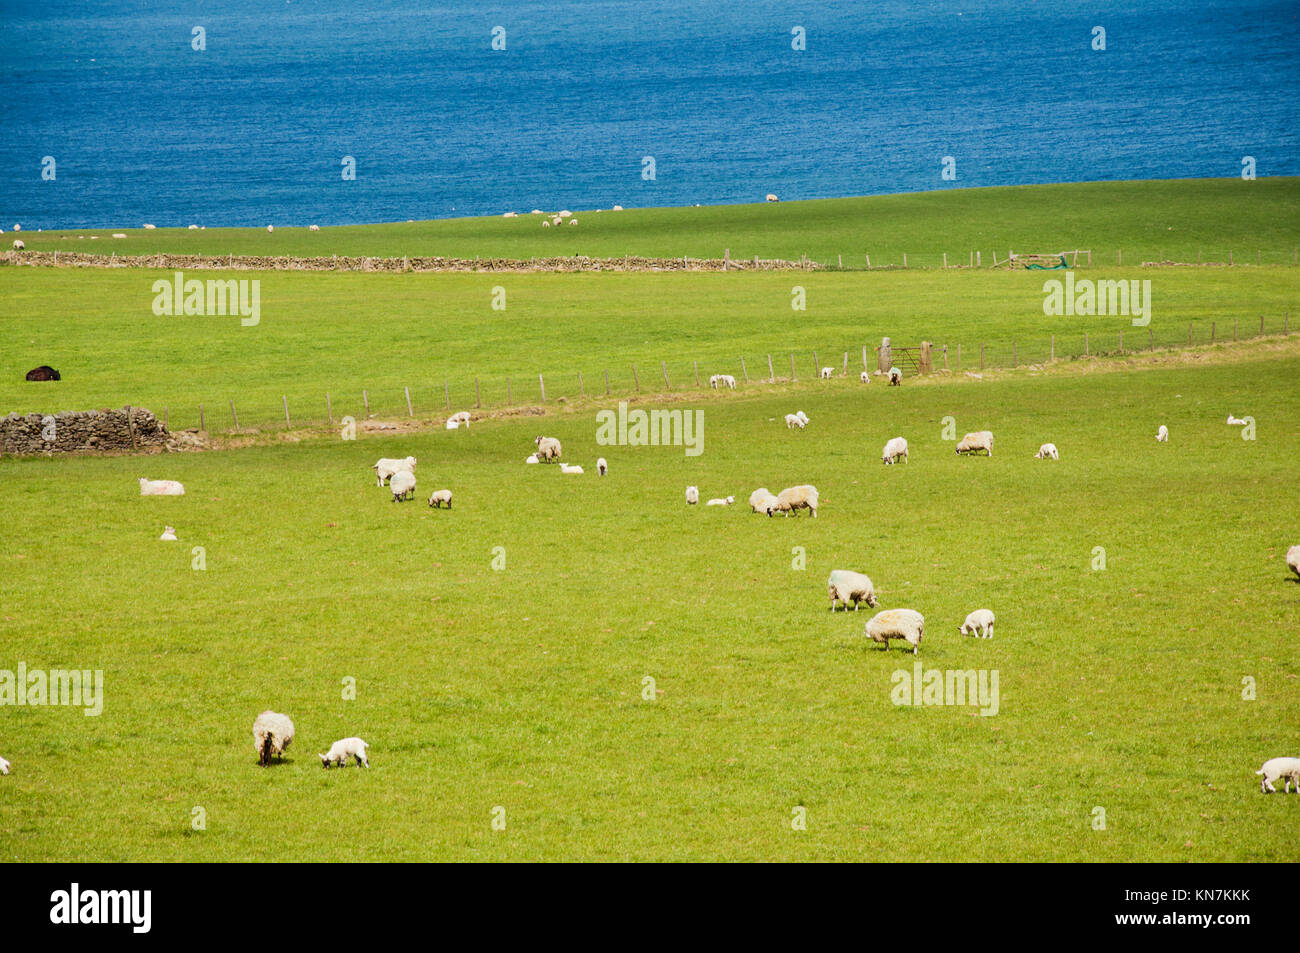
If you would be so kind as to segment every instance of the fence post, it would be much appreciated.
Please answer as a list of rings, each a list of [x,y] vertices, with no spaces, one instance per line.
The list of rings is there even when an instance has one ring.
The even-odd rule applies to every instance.
[[[286,430],[291,429],[291,424],[289,411],[287,403],[287,396],[282,394],[282,403],[284,408],[286,423]]]
[[[1117,264],[1122,267],[1122,250],[1117,250]]]
[[[980,250],[975,250],[975,262],[977,267],[982,267],[982,254]]]
[[[695,384],[697,390],[700,386],[698,370],[698,361],[693,361],[694,376]]]
[[[981,342],[980,351],[980,367],[981,373],[984,369],[985,363],[985,344]]]
[[[907,266],[907,257],[906,252],[904,252],[902,258],[903,256],[903,267],[906,268]]]
[[[869,254],[865,254],[866,266],[869,271],[871,266]]]
[[[792,352],[790,356],[791,376],[792,382],[797,380],[795,369],[795,363],[794,358]]]
[[[1122,327],[1119,331],[1118,342],[1118,349],[1120,353],[1123,353],[1123,332]]]
[[[730,258],[729,247],[724,250],[724,271],[729,269]]]
[[[843,270],[842,254],[837,256],[838,262],[838,266],[840,270]]]
[[[1284,320],[1283,333],[1285,334],[1289,333],[1288,329],[1289,319],[1289,311],[1284,313]]]
[[[957,371],[960,372],[961,368],[961,345],[960,342],[957,346],[957,353],[956,357],[957,367]]]
[[[666,371],[666,363],[661,360],[661,371],[665,384],[666,390],[671,390],[671,386]]]
[[[610,392],[610,387],[609,374],[608,369],[605,369],[604,372],[606,388],[606,396],[609,396]]]
[[[947,261],[946,250],[943,254],[943,269],[947,269],[948,265]]]
[[[539,373],[539,385],[541,396],[541,401],[544,403],[546,400],[545,392],[544,379],[543,375]]]
[[[635,363],[633,363],[632,366],[634,377],[634,384],[636,392],[639,393],[639,379]]]
[[[815,348],[813,353],[814,361],[814,378],[820,378],[821,368],[818,355]]]
[[[1085,332],[1085,356],[1090,356],[1089,341],[1089,337],[1087,332]]]
[[[867,346],[863,344],[862,351],[862,363],[864,371],[869,371],[868,361],[867,356]]]
[[[445,409],[449,411],[450,407],[449,388],[448,382],[445,378],[444,381]]]
[[[1013,341],[1013,368],[1018,365],[1018,356],[1017,343]]]
[[[136,450],[136,441],[133,417],[133,409],[129,403],[126,407],[127,420],[132,450]]]
[[[1263,336],[1265,332],[1264,325],[1264,317],[1262,313],[1260,316],[1260,336]]]
[[[1230,249],[1229,256],[1229,261],[1228,263],[1231,267],[1233,264],[1233,254],[1231,250]]]
[[[200,402],[200,431],[206,431],[204,409],[204,405]]]
[[[229,401],[234,428],[237,432],[240,429],[236,409],[232,398]]]
[[[481,408],[481,396],[479,380],[476,376],[475,380],[476,400],[476,408]]]
[[[329,392],[326,392],[327,408],[327,414],[329,422],[332,425],[334,421],[332,414],[332,406]]]
[[[944,369],[947,373],[949,369],[948,358],[948,345],[943,345]]]
[[[769,383],[774,384],[774,372],[772,358],[769,353],[767,356],[767,361],[769,365]]]
[[[1216,330],[1216,321],[1212,320],[1211,327],[1210,343],[1213,344],[1215,340]]]
[[[363,404],[365,412],[367,417],[370,415],[368,401],[368,395],[367,391],[363,388]]]
[[[1193,323],[1189,321],[1188,336],[1188,346],[1190,347],[1193,342]]]
[[[846,350],[844,353],[843,359],[842,376],[847,376],[848,353]]]
[[[413,416],[413,412],[411,400],[409,392],[409,386],[404,386],[404,392],[408,409],[408,416]]]
[[[578,375],[580,387],[580,392],[581,396],[585,397],[585,388],[581,371],[578,371]]]
[[[742,373],[745,378],[747,384],[750,380],[743,355],[740,358],[740,362],[742,366]]]

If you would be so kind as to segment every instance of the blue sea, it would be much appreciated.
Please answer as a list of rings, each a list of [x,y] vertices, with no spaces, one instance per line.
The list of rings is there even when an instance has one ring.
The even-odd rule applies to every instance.
[[[173,4],[116,0],[0,2],[0,222],[35,228],[381,222],[560,208],[627,207],[754,202],[770,192],[797,199],[1025,183],[1240,175],[1243,156],[1253,156],[1259,176],[1300,174],[1300,3],[1087,3],[984,0],[959,3],[594,0],[488,4],[361,0],[200,0]],[[943,157],[952,156],[956,179],[942,179]],[[1105,50],[1093,50],[1095,26],[1105,28]],[[194,27],[203,27],[206,49],[194,50]],[[42,178],[45,156],[54,157],[54,179]],[[342,177],[347,156],[355,159],[355,180]],[[504,29],[504,49],[492,49],[496,27]]]

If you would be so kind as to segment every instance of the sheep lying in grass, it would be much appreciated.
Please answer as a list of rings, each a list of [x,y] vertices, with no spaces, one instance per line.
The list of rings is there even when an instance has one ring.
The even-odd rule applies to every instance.
[[[859,603],[864,602],[870,607],[875,607],[877,603],[873,585],[869,577],[861,573],[845,570],[832,570],[827,583],[831,611],[835,611],[837,601],[843,604],[846,610],[851,602],[855,611],[859,608]]]
[[[882,462],[887,465],[894,464],[901,457],[906,465],[908,461],[908,445],[906,439],[901,437],[896,437],[891,439],[886,443],[882,452]]]
[[[688,486],[685,491],[686,501],[689,505],[694,505],[698,503],[699,498],[698,487],[696,486]]]
[[[530,454],[525,460],[525,464],[535,464],[539,463],[539,457],[535,454]]]
[[[705,506],[725,506],[733,504],[735,501],[735,496],[729,496],[725,498],[714,498],[707,501]]]
[[[416,485],[416,477],[409,471],[400,471],[392,475],[389,485],[393,495],[393,501],[406,500],[413,498]]]
[[[1300,544],[1289,548],[1286,555],[1286,560],[1287,564],[1298,577],[1300,577]]]
[[[448,489],[442,489],[433,492],[428,501],[429,507],[442,508],[444,504],[449,510],[452,506],[452,492]]]
[[[0,757],[0,775],[8,775],[10,772],[10,762],[2,757]]]
[[[964,635],[975,635],[981,638],[992,638],[995,618],[994,613],[987,609],[979,609],[970,613],[959,628],[959,632]]]
[[[1159,426],[1156,438],[1157,442],[1168,442],[1168,428],[1163,424]]]
[[[445,429],[450,430],[456,430],[460,428],[460,424],[459,421],[449,419],[445,423]]]
[[[833,367],[822,367],[820,370],[820,378],[823,380],[828,380],[832,378],[833,374]]]
[[[604,477],[607,473],[607,461],[602,457],[597,460],[596,464],[598,475]]]
[[[896,386],[901,385],[902,377],[902,371],[895,367],[891,367],[888,372],[889,381],[892,386]]]
[[[580,475],[584,473],[583,468],[579,465],[573,465],[566,463],[561,463],[560,468],[561,474]]]
[[[557,461],[562,454],[562,447],[558,439],[538,435],[535,439],[535,443],[537,447],[537,455],[540,460],[548,462]]]
[[[259,757],[259,765],[269,765],[273,756],[280,759],[294,738],[294,726],[288,716],[267,710],[257,716],[253,729],[255,748]]]
[[[1035,455],[1035,459],[1048,459],[1059,460],[1059,453],[1055,445],[1051,443],[1046,443],[1041,446],[1039,450]]]
[[[772,494],[767,488],[759,488],[753,492],[749,498],[749,504],[753,512],[758,513],[767,513],[770,506],[776,505],[777,500],[776,496]]]
[[[882,644],[885,650],[888,651],[888,639],[901,639],[911,645],[913,654],[917,653],[924,633],[924,619],[920,613],[909,609],[893,609],[880,612],[865,624],[865,634],[874,641]]]
[[[986,430],[965,434],[955,449],[955,453],[960,454],[976,453],[982,450],[991,457],[994,439],[992,432]]]
[[[818,490],[813,485],[798,485],[785,489],[776,497],[776,501],[767,507],[767,514],[770,518],[775,512],[782,512],[783,516],[787,516],[801,509],[808,509],[816,519],[819,502]]]
[[[159,538],[160,541],[178,541],[178,540],[173,527],[169,525],[165,525],[164,531]]]
[[[1289,789],[1292,782],[1296,784],[1296,793],[1300,796],[1300,758],[1290,757],[1278,757],[1266,761],[1260,769],[1254,774],[1262,776],[1261,785],[1261,793],[1275,793],[1274,782],[1280,778],[1285,778],[1284,785],[1284,793],[1289,793]]]
[[[413,455],[402,459],[388,458],[381,458],[372,467],[376,472],[378,486],[383,487],[385,480],[390,480],[393,475],[399,472],[413,472],[416,467],[416,459]]]
[[[1246,426],[1248,421],[1236,417],[1230,413],[1228,413],[1226,424],[1230,426],[1236,425],[1239,426]]]
[[[156,495],[184,495],[184,487],[180,482],[171,480],[149,480],[145,478],[139,478],[140,492],[141,496]]]
[[[334,742],[326,754],[318,754],[322,761],[323,767],[327,769],[334,763],[341,767],[346,766],[349,757],[353,757],[357,766],[368,768],[367,750],[370,745],[359,737],[349,737]]]
[[[864,370],[860,374],[860,379],[861,383],[866,384],[870,384],[870,376],[868,372]]]

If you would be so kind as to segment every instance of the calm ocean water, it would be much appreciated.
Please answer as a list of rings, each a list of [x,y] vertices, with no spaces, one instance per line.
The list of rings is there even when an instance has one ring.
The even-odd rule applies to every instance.
[[[0,222],[38,226],[336,224],[500,213],[511,209],[706,204],[758,201],[769,191],[791,199],[1019,183],[1238,175],[1243,155],[1255,156],[1259,175],[1300,174],[1300,3],[1083,3],[983,0],[965,2],[707,3],[684,0],[559,0],[488,5],[397,0],[196,0],[188,4],[87,0],[29,3],[0,1]],[[956,159],[956,183],[940,179],[943,156]],[[1106,51],[1091,50],[1092,28],[1106,28]],[[206,51],[190,48],[195,25],[206,28]],[[341,158],[356,159],[356,181],[343,181]],[[44,155],[57,161],[53,183],[40,177]],[[505,27],[506,50],[490,48],[495,26]],[[806,30],[806,51],[791,49],[795,26]],[[655,159],[655,179],[643,179],[644,156]]]

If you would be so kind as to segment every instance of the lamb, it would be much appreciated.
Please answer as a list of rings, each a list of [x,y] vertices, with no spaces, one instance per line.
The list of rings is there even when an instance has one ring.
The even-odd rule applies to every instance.
[[[597,460],[596,464],[598,475],[604,477],[607,473],[607,461],[602,457]]]
[[[273,233],[274,231],[274,225],[268,225],[266,229],[269,233]]]
[[[537,436],[534,441],[538,448],[537,453],[539,460],[548,461],[558,461],[562,453],[562,448],[560,442],[554,438],[541,436]]]
[[[970,613],[959,628],[959,633],[966,635],[975,635],[982,638],[992,638],[995,618],[993,611],[986,609],[979,609]]]
[[[709,384],[712,389],[717,389],[721,379],[722,375],[718,374],[712,374],[709,379]]]
[[[908,463],[908,445],[906,439],[901,437],[896,437],[891,439],[886,443],[882,452],[882,462],[887,465],[895,464],[901,456],[905,464]]]
[[[8,775],[10,771],[10,762],[2,757],[0,757],[0,775]]]
[[[309,227],[309,231],[315,232],[320,230],[319,225],[315,224],[311,224]]]
[[[578,225],[578,218],[574,217],[568,220],[568,225],[573,226]]]
[[[140,492],[141,496],[156,495],[184,495],[184,487],[180,482],[171,480],[149,480],[145,478],[139,478]]]
[[[457,430],[460,426],[460,422],[452,419],[448,419],[445,424],[445,429],[450,430]]]
[[[1286,555],[1286,560],[1287,564],[1298,577],[1300,577],[1300,545],[1291,546]]]
[[[561,474],[580,475],[584,473],[583,468],[579,465],[573,465],[561,462],[560,469]]]
[[[822,367],[820,371],[820,377],[824,380],[828,380],[832,378],[833,372],[833,367]]]
[[[775,503],[768,506],[766,514],[770,517],[778,510],[786,516],[801,509],[808,509],[811,513],[812,517],[816,519],[819,502],[818,492],[813,485],[799,485],[783,490],[777,497]]]
[[[733,504],[735,500],[735,496],[729,496],[725,498],[715,498],[707,501],[706,506],[725,506]]]
[[[889,381],[892,386],[896,386],[901,385],[902,377],[902,371],[895,367],[891,367],[888,372]]]
[[[570,218],[573,214],[570,210],[564,209],[566,210],[561,210],[558,214],[558,218],[565,219]]]
[[[1056,447],[1053,443],[1044,443],[1035,455],[1035,459],[1048,459],[1059,460],[1059,453]]]
[[[186,228],[189,230],[199,230],[199,226],[196,224],[191,224]]]
[[[147,223],[142,226],[144,230],[153,230],[157,227],[153,224]]]
[[[616,204],[612,206],[612,211],[623,211],[623,206]]]
[[[1236,417],[1230,413],[1229,413],[1226,420],[1227,425],[1233,425],[1246,426],[1248,421]]]
[[[800,429],[804,429],[806,425],[806,422],[796,414],[785,414],[785,421],[788,430],[797,427]]]
[[[516,218],[518,213],[512,211],[504,213],[503,218]]]
[[[768,193],[765,198],[765,202],[778,202],[779,200],[778,196],[772,193]]]
[[[393,474],[389,485],[393,495],[393,501],[405,500],[413,498],[416,482],[415,475],[406,469]]]
[[[865,624],[865,634],[874,641],[882,644],[885,651],[888,651],[888,639],[902,639],[912,646],[913,654],[917,654],[924,632],[924,618],[920,613],[910,609],[893,609],[882,611],[874,616]]]
[[[25,243],[21,240],[13,240],[13,246],[14,250],[25,250]]]
[[[1298,796],[1300,793],[1300,758],[1290,757],[1280,757],[1267,760],[1255,774],[1262,775],[1261,786],[1261,793],[1276,793],[1273,782],[1280,778],[1285,778],[1284,785],[1284,793],[1289,793],[1290,783],[1295,782]]]
[[[388,458],[381,458],[372,467],[376,472],[378,486],[382,487],[385,480],[389,479],[398,472],[413,472],[416,467],[416,459],[413,455],[402,459]]]
[[[767,488],[759,488],[753,492],[749,498],[749,504],[753,512],[758,513],[767,513],[769,506],[776,505],[777,499]]]
[[[543,227],[551,227],[551,220],[543,220],[541,223]]]
[[[1163,424],[1159,426],[1156,438],[1157,442],[1168,442],[1168,428]]]
[[[367,749],[370,745],[359,737],[349,737],[334,742],[326,754],[318,754],[322,761],[323,767],[327,769],[333,764],[337,764],[341,767],[346,766],[349,757],[354,757],[357,766],[368,768]]]
[[[877,603],[873,585],[869,577],[861,573],[845,570],[832,570],[827,581],[831,612],[835,610],[837,601],[843,604],[846,610],[851,601],[856,612],[859,607],[859,602],[865,602],[870,607],[875,607]]]
[[[525,464],[535,464],[539,463],[539,460],[537,454],[530,454],[525,460]]]
[[[696,486],[688,486],[686,489],[686,502],[690,505],[694,505],[698,503],[699,498],[698,487]]]
[[[259,764],[265,766],[270,764],[272,757],[281,758],[293,740],[294,734],[294,725],[288,716],[267,710],[257,716],[253,728],[255,747],[259,757]]]
[[[430,507],[442,508],[444,503],[449,510],[452,506],[452,492],[448,489],[441,489],[433,492],[428,501]]]
[[[721,382],[726,385],[729,389],[736,390],[736,381],[735,376],[723,374],[718,376]]]
[[[178,541],[178,540],[173,527],[169,525],[165,525],[164,531],[159,538],[160,541]]]
[[[870,384],[870,376],[868,372],[864,370],[860,374],[860,379],[861,383],[866,384]]]
[[[961,454],[975,453],[983,449],[991,457],[994,439],[991,431],[980,431],[966,434],[956,447],[955,453]]]

